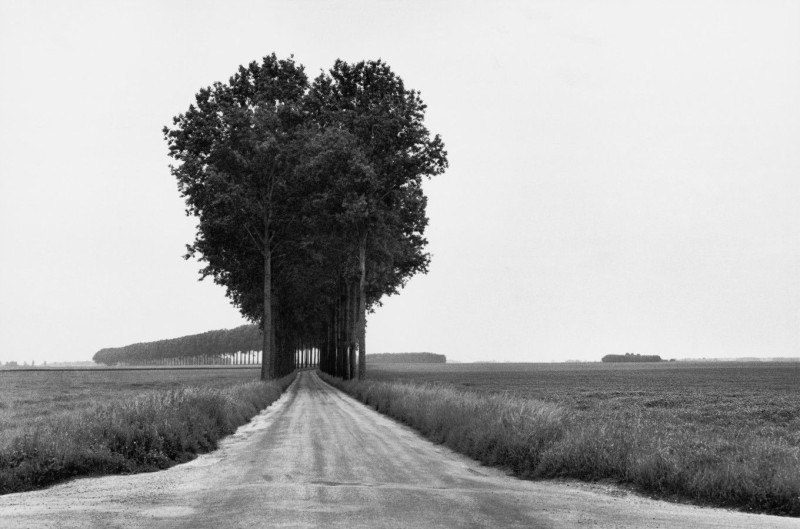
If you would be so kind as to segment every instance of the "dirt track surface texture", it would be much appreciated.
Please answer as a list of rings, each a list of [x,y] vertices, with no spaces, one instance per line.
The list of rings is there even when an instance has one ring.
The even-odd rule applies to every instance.
[[[532,482],[515,479],[427,441],[412,430],[372,410],[321,381],[314,372],[302,372],[281,399],[225,440],[218,450],[168,470],[146,474],[81,479],[40,491],[0,496],[0,527],[133,527],[240,528],[249,527],[443,528],[482,527],[570,528],[574,527],[635,528],[739,528],[799,527],[799,520],[673,504],[645,499],[613,487],[578,483]]]

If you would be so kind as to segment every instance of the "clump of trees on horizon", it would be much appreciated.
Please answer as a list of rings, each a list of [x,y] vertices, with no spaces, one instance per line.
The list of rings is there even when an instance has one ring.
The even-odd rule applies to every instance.
[[[629,353],[625,353],[624,355],[618,354],[609,354],[602,357],[601,361],[605,363],[624,362],[661,362],[662,358],[658,355],[645,355]]]
[[[202,333],[175,338],[132,344],[120,347],[104,348],[93,355],[94,362],[111,366],[142,365],[261,365],[260,355],[263,337],[261,329],[255,325],[244,325],[231,329],[213,330]],[[424,352],[401,352],[399,353],[378,353],[366,355],[366,363],[446,363],[446,355]],[[318,351],[299,349],[295,354],[294,365],[300,367],[316,364],[319,360]]]
[[[400,352],[398,353],[384,353],[368,354],[366,358],[367,363],[380,363],[384,364],[391,363],[438,363],[442,364],[446,363],[446,356],[442,354],[438,354],[427,352]]]
[[[256,353],[260,348],[262,343],[261,329],[254,325],[245,325],[232,329],[208,331],[203,333],[175,338],[135,344],[113,348],[105,348],[98,351],[93,357],[94,362],[109,365],[185,365],[224,364],[239,365],[260,363]]]
[[[383,60],[349,63],[340,60],[309,83],[303,67],[291,57],[279,60],[274,53],[239,69],[226,83],[218,82],[200,90],[186,112],[177,116],[164,131],[180,193],[186,204],[186,214],[197,218],[197,232],[185,258],[197,257],[204,265],[200,277],[210,277],[225,288],[228,297],[247,319],[261,327],[262,379],[271,379],[292,371],[297,350],[314,350],[323,371],[346,378],[366,375],[366,315],[387,295],[395,294],[415,273],[426,273],[430,255],[425,252],[426,198],[422,190],[422,179],[442,173],[448,165],[441,137],[429,133],[423,122],[426,108],[417,91],[410,90]]]

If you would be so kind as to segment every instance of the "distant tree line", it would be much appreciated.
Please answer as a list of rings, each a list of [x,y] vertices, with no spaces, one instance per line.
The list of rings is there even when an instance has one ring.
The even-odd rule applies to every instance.
[[[423,123],[426,107],[416,90],[408,89],[387,64],[379,60],[348,63],[341,60],[310,82],[302,66],[290,58],[280,60],[273,54],[239,68],[226,83],[218,82],[197,92],[194,103],[164,131],[180,193],[185,200],[187,214],[197,217],[197,233],[185,257],[195,257],[205,264],[200,276],[214,278],[245,317],[261,327],[262,379],[272,379],[293,369],[299,351],[313,352],[323,371],[346,378],[366,375],[366,314],[381,303],[381,297],[397,293],[414,274],[427,272],[429,258],[423,233],[428,222],[422,180],[443,172],[448,162],[440,136],[431,135]],[[137,356],[159,355],[160,346],[140,346]]]
[[[204,333],[150,342],[133,344],[121,347],[100,349],[93,357],[94,362],[109,365],[191,365],[214,364],[255,364],[260,363],[256,353],[261,347],[261,331],[256,325],[245,325],[233,329],[208,331]]]
[[[619,354],[610,354],[602,357],[602,362],[610,363],[621,362],[661,362],[662,358],[658,355],[646,355],[627,353],[623,355]]]
[[[385,353],[367,354],[366,359],[367,363],[381,363],[385,364],[390,363],[446,363],[446,356],[442,354],[438,354],[427,352],[402,352],[400,353]]]
[[[18,363],[18,361],[7,361],[4,363],[0,362],[0,366],[8,368],[27,367],[35,367],[36,365],[35,361],[31,361],[30,365],[26,361],[21,364]],[[44,364],[46,367],[47,363],[45,360]]]
[[[150,342],[138,343],[120,347],[100,349],[93,357],[94,362],[111,366],[132,365],[261,365],[262,330],[257,325],[244,325],[233,329],[214,330],[198,334]],[[380,353],[366,355],[366,363],[446,363],[446,355],[424,352],[404,352],[402,353]],[[319,350],[313,349],[298,349],[294,357],[293,367],[303,367],[315,365],[319,362]],[[7,366],[16,366],[17,362],[8,362]]]

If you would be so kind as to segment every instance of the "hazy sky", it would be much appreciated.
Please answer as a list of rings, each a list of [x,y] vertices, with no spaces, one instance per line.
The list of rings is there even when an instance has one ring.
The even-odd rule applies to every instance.
[[[428,183],[432,268],[367,319],[369,351],[433,351],[461,361],[487,359],[526,361],[591,360],[608,353],[636,352],[670,357],[800,356],[800,2],[791,1],[551,1],[488,2],[389,1],[49,2],[0,0],[0,360],[88,360],[97,349],[235,326],[244,322],[217,285],[197,281],[199,264],[180,259],[194,231],[169,171],[161,127],[187,108],[199,88],[229,77],[238,66],[274,51],[281,57],[293,53],[312,77],[339,58],[352,61],[382,57],[428,103],[427,126],[442,135],[449,152],[450,171]]]

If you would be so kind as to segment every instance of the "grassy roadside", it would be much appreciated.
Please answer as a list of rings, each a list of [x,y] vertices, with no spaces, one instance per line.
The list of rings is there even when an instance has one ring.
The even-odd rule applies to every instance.
[[[162,469],[191,459],[197,454],[213,450],[221,438],[231,433],[277,399],[294,379],[294,374],[269,383],[255,382],[241,383],[223,388],[203,387],[189,387],[141,393],[136,398],[115,400],[83,411],[73,411],[49,416],[30,426],[0,447],[0,494],[25,491],[44,487],[77,476],[141,472]]]
[[[486,464],[510,469],[515,475],[525,478],[572,478],[590,481],[608,479],[633,486],[643,492],[663,498],[688,500],[705,504],[779,515],[800,516],[800,455],[797,448],[781,439],[768,440],[744,430],[725,436],[712,429],[671,428],[670,410],[623,410],[599,407],[586,412],[561,405],[512,395],[478,393],[445,384],[363,381],[344,381],[321,374],[323,379],[379,411],[411,426],[427,437]]]

